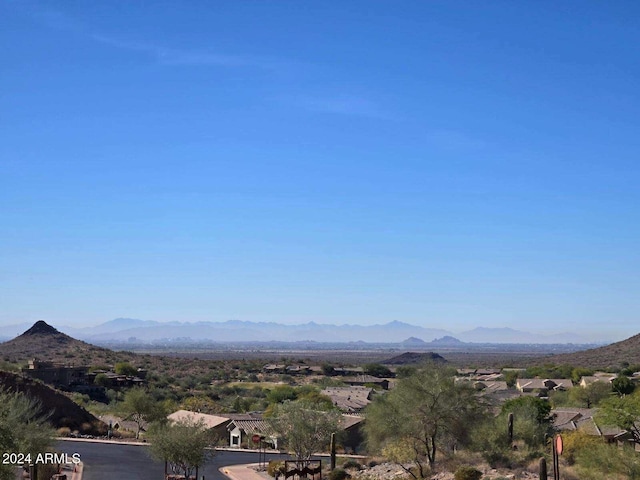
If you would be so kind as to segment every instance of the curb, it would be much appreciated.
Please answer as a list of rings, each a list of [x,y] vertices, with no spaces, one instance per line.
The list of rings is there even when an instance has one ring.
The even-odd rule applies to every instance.
[[[88,443],[100,443],[109,444],[124,445],[143,446],[147,446],[150,444],[147,442],[136,442],[116,440],[92,439],[81,438],[63,437],[56,437],[55,440],[58,441],[81,442]]]
[[[74,469],[73,473],[71,477],[71,480],[82,480],[83,474],[84,466],[83,462],[80,462],[79,464],[74,467]]]

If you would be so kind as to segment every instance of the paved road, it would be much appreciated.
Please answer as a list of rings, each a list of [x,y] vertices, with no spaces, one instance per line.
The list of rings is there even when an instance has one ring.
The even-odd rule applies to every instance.
[[[79,453],[82,461],[85,466],[83,480],[163,480],[164,464],[153,459],[149,454],[147,446],[121,445],[117,444],[63,441],[58,441],[57,448],[63,453]],[[204,475],[206,480],[229,480],[217,470],[222,466],[253,463],[258,463],[258,454],[253,452],[241,452],[219,451],[199,472],[200,477]],[[281,454],[267,454],[267,460],[288,457]]]

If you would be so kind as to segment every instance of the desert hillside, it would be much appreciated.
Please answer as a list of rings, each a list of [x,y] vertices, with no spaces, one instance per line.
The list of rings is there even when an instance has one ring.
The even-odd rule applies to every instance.
[[[61,393],[39,382],[14,373],[0,371],[0,388],[13,392],[20,392],[38,401],[41,405],[41,413],[45,415],[50,414],[49,420],[55,428],[68,427],[72,432],[76,431],[81,434],[104,435],[107,429],[106,425],[86,410]]]
[[[596,368],[619,367],[626,364],[640,364],[640,333],[625,340],[601,347],[572,353],[541,357],[534,360],[530,363],[539,364],[551,364],[579,366],[590,368]]]

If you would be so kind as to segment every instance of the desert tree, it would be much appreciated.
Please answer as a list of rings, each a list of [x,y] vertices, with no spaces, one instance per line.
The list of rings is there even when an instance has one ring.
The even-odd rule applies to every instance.
[[[115,373],[119,375],[134,376],[138,374],[138,371],[136,367],[127,362],[120,362],[115,365],[114,370],[115,368]]]
[[[144,424],[164,419],[167,413],[162,403],[157,401],[146,391],[142,388],[133,388],[125,393],[123,402],[120,406],[120,410],[126,419],[135,422],[137,426],[136,439],[138,439],[141,431]]]
[[[600,405],[599,410],[596,416],[596,421],[604,425],[612,425],[629,432],[635,445],[640,445],[640,392],[637,391],[631,395],[617,396],[613,396],[604,401]]]
[[[533,455],[537,455],[544,447],[546,439],[552,432],[550,405],[547,401],[533,397],[521,397],[505,402],[499,414],[495,416],[486,416],[480,424],[472,431],[473,446],[494,469],[500,466],[511,467],[516,462]],[[518,449],[513,449],[514,445],[518,445]]]
[[[341,417],[340,413],[333,409],[323,410],[322,402],[300,401],[287,401],[274,407],[273,414],[268,420],[276,435],[283,440],[285,445],[295,457],[300,468],[306,466],[314,453],[325,450],[329,444],[331,435],[339,429]]]
[[[529,447],[535,448],[543,446],[546,440],[553,432],[551,412],[551,406],[548,401],[540,398],[528,396],[525,396],[509,400],[503,404],[500,416],[501,418],[500,422],[504,424],[504,420],[511,412],[514,418],[513,427],[513,436],[515,440],[519,440],[523,442]]]
[[[423,478],[435,464],[438,451],[444,448],[454,449],[456,445],[465,442],[468,438],[470,428],[478,417],[480,406],[473,390],[464,384],[454,382],[454,371],[441,365],[433,363],[419,368],[408,377],[400,379],[395,388],[386,394],[379,397],[367,407],[367,421],[365,425],[365,431],[370,448],[383,452],[391,460],[401,465],[411,462],[417,469],[417,473],[410,468],[402,467],[415,478]]]
[[[211,458],[213,451],[207,448],[218,440],[212,432],[201,422],[188,419],[177,422],[156,422],[152,424],[148,432],[148,436],[151,442],[150,451],[153,457],[166,462],[173,473],[180,474],[188,478],[193,474]]]
[[[623,396],[630,394],[635,390],[635,385],[632,380],[627,377],[628,376],[620,375],[611,381],[612,389],[616,394]]]
[[[0,451],[5,452],[17,452],[28,454],[35,458],[37,454],[47,451],[52,446],[54,432],[47,419],[47,415],[42,415],[40,403],[20,393],[11,393],[0,389]],[[15,479],[15,473],[10,465],[0,465],[0,480]]]
[[[569,397],[578,404],[587,408],[591,408],[599,404],[603,400],[611,396],[612,392],[612,387],[609,383],[602,381],[596,381],[584,387],[580,387],[572,388],[569,393]]]

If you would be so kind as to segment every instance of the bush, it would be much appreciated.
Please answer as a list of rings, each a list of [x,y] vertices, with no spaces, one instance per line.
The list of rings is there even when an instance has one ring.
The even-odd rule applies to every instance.
[[[595,443],[582,449],[576,453],[576,460],[577,472],[582,480],[599,480],[605,478],[615,478],[636,479],[640,478],[640,459],[635,453],[632,446],[626,446],[622,448],[601,442]]]
[[[329,475],[329,480],[343,480],[347,479],[351,477],[344,469],[340,468],[335,468]]]
[[[360,463],[353,459],[348,459],[343,463],[342,468],[345,469],[354,469],[359,470],[363,467]]]
[[[483,452],[482,456],[487,463],[488,463],[490,467],[495,469],[500,468],[507,468],[509,469],[513,467],[513,463],[507,451],[491,451]]]
[[[455,480],[479,480],[482,476],[482,472],[474,468],[475,467],[465,466],[466,467],[461,467],[456,471],[454,476]]]
[[[58,470],[58,465],[52,464],[39,464],[36,466],[37,472],[37,478],[42,478],[47,479],[52,478],[55,474],[59,473]]]
[[[275,477],[277,473],[278,475],[286,473],[285,472],[285,465],[283,461],[279,461],[273,460],[271,461],[270,461],[267,467],[267,474],[271,476],[271,477]]]
[[[563,443],[564,447],[563,456],[569,465],[573,465],[575,463],[576,457],[581,452],[595,446],[600,443],[600,439],[579,431],[573,431],[571,432],[563,433]]]

